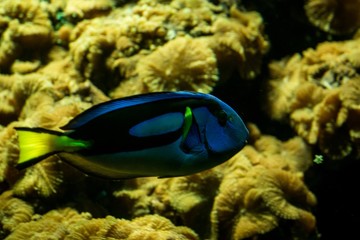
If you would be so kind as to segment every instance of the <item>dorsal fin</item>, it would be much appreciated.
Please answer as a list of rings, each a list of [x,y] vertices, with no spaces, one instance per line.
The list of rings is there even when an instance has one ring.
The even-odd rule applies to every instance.
[[[86,110],[82,113],[74,118],[66,125],[60,128],[64,130],[68,130],[75,129],[82,126],[92,120],[102,115],[110,112],[116,110],[120,109],[148,103],[156,101],[184,98],[199,98],[203,97],[203,94],[183,91],[177,92],[161,92],[144,94],[127,97],[108,101],[94,106]]]

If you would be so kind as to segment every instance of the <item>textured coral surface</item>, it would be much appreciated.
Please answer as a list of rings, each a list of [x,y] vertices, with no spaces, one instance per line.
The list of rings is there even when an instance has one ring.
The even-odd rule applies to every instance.
[[[327,32],[330,32],[336,34],[343,34],[351,32],[355,30],[360,27],[360,17],[358,13],[360,9],[360,1],[358,0],[307,0],[305,6],[306,13],[310,21],[316,26]]]
[[[360,152],[360,50],[359,33],[353,35],[359,26],[359,0],[353,0],[296,0],[292,1],[232,0],[134,0],[130,1],[108,0],[0,0],[0,239],[266,239],[314,239],[353,236],[360,216],[356,194]],[[192,175],[172,178],[142,178],[111,181],[89,176],[66,164],[56,154],[22,171],[15,168],[19,155],[18,139],[14,127],[41,127],[57,131],[75,116],[94,105],[112,99],[142,92],[189,90],[217,95],[234,107],[244,119],[250,131],[248,145],[228,161],[212,169]]]
[[[296,54],[290,58],[270,63],[271,80],[269,82],[270,89],[268,95],[269,114],[276,119],[288,121],[294,128],[298,135],[302,137],[311,144],[318,145],[322,153],[333,159],[341,159],[352,154],[356,158],[360,158],[360,126],[358,120],[360,116],[360,77],[358,72],[360,61],[359,55],[360,51],[359,45],[360,39],[356,39],[343,42],[326,42],[321,44],[315,49],[309,49],[303,52],[303,56]]]

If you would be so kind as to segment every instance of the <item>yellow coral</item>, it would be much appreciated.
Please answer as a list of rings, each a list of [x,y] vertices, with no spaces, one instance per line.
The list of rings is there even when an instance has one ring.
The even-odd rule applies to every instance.
[[[9,126],[3,129],[0,129],[0,182],[4,182],[6,180],[9,184],[13,184],[16,180],[18,176],[17,171],[10,166],[15,165],[15,164],[18,158],[19,148],[17,143],[17,139],[15,131],[13,127],[13,124],[10,124]]]
[[[11,240],[22,239],[28,239],[35,238],[40,240],[45,239],[49,239],[49,235],[55,239],[62,239],[69,234],[68,230],[75,225],[82,224],[87,220],[91,219],[91,214],[85,213],[79,214],[76,210],[69,208],[63,208],[65,209],[54,210],[50,211],[42,216],[38,216],[32,221],[16,226],[13,232],[8,235],[7,239]]]
[[[0,85],[1,89],[0,98],[1,102],[0,109],[0,124],[8,126],[1,130],[0,137],[1,141],[0,146],[0,181],[2,182],[6,179],[9,183],[13,184],[19,177],[18,171],[14,169],[18,155],[17,137],[13,127],[16,126],[45,127],[55,129],[66,124],[72,117],[78,114],[83,110],[91,106],[91,103],[81,102],[81,97],[87,97],[90,102],[98,103],[108,99],[88,82],[84,82],[75,70],[73,65],[66,59],[59,60],[54,58],[60,58],[64,54],[56,48],[50,52],[48,57],[54,61],[38,69],[34,72],[23,75],[19,74],[5,75],[0,75]],[[51,181],[47,183],[41,181],[47,179],[46,174],[42,175],[43,171],[41,167],[35,171],[27,173],[16,190],[17,194],[23,195],[30,192],[39,191],[40,195],[48,196],[55,191],[53,186],[55,182],[59,182],[59,176],[52,170],[49,178]],[[66,96],[72,94],[71,98]],[[52,57],[53,54],[58,57]],[[32,188],[37,185],[36,189]]]
[[[209,220],[209,213],[213,199],[215,196],[222,177],[221,166],[216,169],[207,171],[194,175],[176,178],[164,179],[158,179],[154,178],[146,179],[136,179],[126,183],[123,189],[114,192],[114,196],[117,198],[117,202],[124,206],[121,211],[127,216],[134,217],[155,213],[164,216],[173,221],[177,221],[181,220],[181,223],[194,230],[199,234],[207,236],[210,231]]]
[[[59,130],[59,127],[63,126],[73,117],[93,104],[108,100],[106,96],[97,89],[88,81],[84,81],[64,52],[55,47],[48,54],[48,59],[53,61],[31,73],[23,74],[0,75],[0,85],[2,88],[0,111],[0,124],[7,125],[5,128],[1,129],[0,136],[1,141],[0,146],[0,182],[6,181],[14,187],[14,193],[21,196],[38,195],[47,197],[56,194],[61,182],[63,181],[62,168],[62,164],[57,163],[56,157],[26,170],[24,174],[20,174],[14,167],[16,164],[18,156],[17,136],[13,128],[16,126],[29,127],[42,127]]]
[[[80,75],[75,69],[74,65],[69,60],[69,58],[64,57],[64,52],[55,47],[47,56],[51,62],[31,73],[25,74],[0,75],[0,86],[2,91],[0,93],[0,99],[2,103],[0,106],[0,124],[6,124],[17,119],[18,118],[27,99],[36,95],[43,97],[47,99],[57,100],[71,94],[83,96],[87,95],[91,97],[95,104],[108,99],[88,81],[84,81]],[[54,104],[48,102],[49,101],[44,99],[35,104],[38,104],[43,102],[47,102],[51,105]]]
[[[305,171],[311,162],[311,157],[309,148],[299,147],[294,148],[295,144],[292,141],[301,141],[299,138],[283,143],[272,137],[263,136],[255,141],[255,148],[251,146],[247,146],[227,163],[229,165],[225,170],[225,176],[220,186],[218,195],[216,196],[211,214],[212,230],[212,239],[217,239],[221,236],[222,237],[234,239],[243,239],[260,235],[268,232],[279,226],[281,220],[291,220],[299,226],[301,230],[293,234],[299,234],[298,237],[311,233],[315,228],[315,217],[308,211],[308,207],[313,206],[316,202],[316,198],[307,188],[302,179],[302,171]],[[295,226],[290,227],[295,229]]]
[[[33,49],[41,50],[50,45],[52,38],[52,30],[51,23],[46,12],[42,7],[38,0],[25,1],[17,0],[5,0],[0,2],[0,26],[6,29],[1,29],[0,40],[0,68],[5,69],[9,68],[15,59],[21,55],[21,51],[25,50],[30,51]],[[27,52],[28,56],[29,52]]]
[[[161,16],[162,12],[162,8],[157,9],[156,14],[160,15],[160,19],[150,15],[150,13],[147,8],[153,9],[148,5],[148,3],[140,3],[136,5],[131,4],[115,10],[107,18],[97,18],[92,20],[84,21],[78,24],[71,34],[70,39],[70,53],[76,66],[79,70],[86,78],[90,78],[96,85],[103,89],[108,90],[118,83],[119,79],[127,78],[131,76],[132,71],[127,70],[132,68],[132,61],[128,67],[127,58],[137,55],[144,55],[139,52],[143,47],[146,52],[146,48],[152,48],[164,42],[160,39],[165,38],[166,32],[162,24],[163,19]],[[110,73],[114,76],[112,80],[108,79],[105,82],[106,74]],[[101,72],[105,73],[101,75],[94,75]]]
[[[359,75],[356,69],[360,66],[359,55],[360,51],[358,39],[341,42],[322,43],[315,49],[309,49],[303,52],[303,57],[297,54],[291,58],[276,62],[270,64],[271,79],[269,83],[270,90],[268,94],[268,109],[269,115],[275,119],[289,121],[298,134],[311,144],[318,145],[324,154],[333,159],[341,159],[353,153],[358,157],[359,141],[358,133],[359,131],[358,125],[354,124],[354,119],[359,116],[358,105],[358,97],[360,93],[359,82]]]
[[[69,17],[78,18],[92,18],[100,16],[105,14],[111,11],[112,7],[113,9],[114,2],[110,0],[77,0],[70,0],[66,2],[66,6],[64,10],[65,15]]]
[[[130,240],[143,239],[154,239],[164,240],[172,238],[177,239],[189,239],[193,240],[198,239],[197,235],[191,230],[185,227],[175,227],[169,220],[158,215],[147,215],[147,216],[136,218],[131,221],[115,219],[114,217],[109,216],[104,219],[92,219],[85,223],[80,225],[76,228],[74,228],[75,232],[70,232],[69,239],[86,239],[93,236],[115,239],[125,238]]]
[[[6,231],[12,231],[21,223],[29,222],[33,215],[33,207],[29,204],[20,199],[13,197],[12,191],[5,191],[0,196],[0,221],[1,225],[0,232],[0,237],[5,237],[1,235]]]
[[[259,73],[261,65],[262,57],[269,49],[269,44],[263,34],[263,24],[261,16],[255,12],[241,12],[233,6],[230,11],[230,18],[218,18],[214,23],[212,27],[213,37],[208,38],[209,44],[211,48],[215,52],[221,73],[221,79],[225,80],[229,78],[233,71],[238,71],[241,77],[248,79],[256,77]]]
[[[22,115],[26,120],[25,122],[15,124],[18,126],[36,126],[59,130],[59,127],[67,123],[70,118],[80,113],[82,104],[73,105],[73,103],[79,100],[76,98],[65,98],[55,103],[51,97],[41,94],[37,94],[30,97],[23,108]],[[57,190],[63,181],[62,164],[56,156],[53,156],[48,159],[25,170],[25,174],[19,178],[13,187],[14,193],[21,196],[27,196],[34,195],[47,197],[57,194]],[[11,159],[17,159],[18,151],[16,147],[15,157],[11,158],[10,154],[6,152],[2,152],[4,159],[8,159],[8,165],[15,166],[15,161]],[[16,139],[16,135],[14,131],[12,137]],[[86,104],[83,106],[90,106]]]
[[[227,80],[232,72],[238,70],[243,77],[254,78],[259,72],[262,57],[268,49],[268,43],[262,33],[262,20],[258,14],[241,12],[234,7],[230,10],[231,19],[226,16],[226,10],[205,0],[193,1],[176,0],[169,4],[158,1],[141,0],[135,4],[128,4],[111,12],[108,16],[80,22],[72,32],[70,38],[70,53],[79,71],[101,89],[107,92],[111,91],[111,97],[119,97],[152,91],[177,90],[194,90],[208,93],[216,83],[218,79]],[[114,91],[114,86],[118,86]]]
[[[7,238],[8,240],[17,239],[27,239],[35,237],[40,240],[47,239],[51,236],[55,239],[87,239],[91,238],[112,239],[165,239],[185,239],[194,240],[199,238],[197,236],[190,228],[174,226],[169,220],[157,215],[150,215],[138,218],[131,221],[121,219],[117,219],[111,216],[100,219],[93,219],[89,213],[78,213],[74,209],[68,208],[64,209],[53,210],[40,217],[37,221],[32,221],[18,226]]]
[[[215,55],[207,46],[205,42],[199,39],[186,38],[180,37],[169,42],[138,62],[139,79],[141,79],[145,84],[149,92],[162,91],[188,90],[206,93],[210,93],[218,78],[218,74]]]
[[[360,27],[360,18],[359,14],[360,6],[360,2],[357,0],[307,0],[305,7],[306,13],[310,22],[324,31],[337,34],[345,34],[353,31]]]
[[[13,188],[14,194],[21,196],[31,196],[29,195],[37,196],[35,195],[46,197],[56,194],[58,186],[62,183],[62,179],[63,177],[58,165],[61,164],[56,161],[52,159],[50,159],[37,164],[27,170],[24,177],[17,181]]]

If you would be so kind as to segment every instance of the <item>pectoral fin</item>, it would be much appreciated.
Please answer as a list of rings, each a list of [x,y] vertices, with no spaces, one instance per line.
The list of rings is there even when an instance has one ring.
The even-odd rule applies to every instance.
[[[201,141],[199,129],[197,124],[193,116],[192,111],[190,107],[186,107],[185,113],[184,116],[184,121],[182,139],[182,144],[181,146],[184,151],[184,152],[189,153],[200,146],[201,145]]]

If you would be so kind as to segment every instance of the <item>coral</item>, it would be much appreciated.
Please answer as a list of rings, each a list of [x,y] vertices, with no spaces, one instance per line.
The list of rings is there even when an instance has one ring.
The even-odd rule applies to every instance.
[[[136,5],[129,4],[113,11],[106,17],[83,21],[77,25],[71,33],[69,40],[70,53],[76,66],[85,78],[89,79],[98,87],[113,97],[118,97],[151,91],[178,90],[193,90],[205,92],[210,92],[220,76],[220,80],[226,81],[234,70],[238,68],[241,75],[246,78],[254,78],[259,72],[262,57],[268,49],[268,44],[262,32],[262,20],[258,14],[242,12],[233,7],[230,11],[230,20],[226,15],[226,9],[206,1],[172,1],[170,5],[155,1],[141,0]]]
[[[53,239],[87,239],[91,238],[112,239],[186,239],[199,239],[193,231],[188,228],[174,226],[169,220],[157,215],[149,215],[135,219],[131,221],[121,219],[117,219],[111,216],[100,219],[93,219],[89,213],[80,213],[70,208],[63,208],[65,209],[53,210],[40,217],[35,221],[31,221],[18,226],[15,229],[6,239],[27,239],[36,237],[36,239],[49,239],[49,235]]]
[[[358,97],[360,93],[359,85],[360,79],[357,70],[360,66],[359,55],[359,39],[340,42],[322,43],[315,50],[311,49],[305,50],[302,57],[297,54],[290,58],[270,64],[270,79],[269,84],[270,90],[268,94],[268,111],[270,116],[278,120],[289,121],[297,133],[312,145],[318,145],[323,154],[333,159],[340,159],[354,153],[355,158],[359,158],[359,126],[353,122],[359,117],[358,102]]]
[[[50,62],[46,65],[33,70],[37,70],[26,74],[20,74],[16,73],[10,75],[0,74],[0,86],[2,90],[0,94],[1,103],[0,108],[0,124],[6,124],[15,120],[18,119],[20,114],[26,114],[23,108],[26,101],[30,98],[39,98],[44,97],[38,103],[34,104],[34,108],[40,108],[47,104],[52,105],[54,101],[59,100],[69,95],[78,95],[91,97],[95,104],[108,99],[101,93],[88,81],[84,81],[80,75],[75,69],[73,65],[66,56],[64,58],[64,52],[58,48],[54,47],[47,56],[49,61]],[[24,70],[18,67],[19,73],[23,73]],[[29,113],[36,109],[30,108]],[[26,118],[29,116],[21,116],[21,118]]]
[[[29,57],[30,53],[37,54],[33,49],[40,50],[45,48],[51,44],[52,38],[52,30],[51,23],[46,12],[42,7],[38,0],[25,1],[17,0],[5,0],[0,2],[0,69],[7,70],[16,59],[25,54]]]
[[[307,15],[310,22],[324,31],[335,34],[343,34],[350,33],[354,31],[360,27],[360,17],[358,13],[360,9],[360,0],[307,0],[305,6],[305,10]]]
[[[93,86],[88,82],[83,81],[79,75],[75,70],[69,59],[56,59],[51,56],[53,54],[61,58],[63,54],[55,49],[49,53],[49,59],[53,61],[47,65],[40,68],[36,71],[23,75],[19,74],[5,75],[0,75],[0,82],[1,90],[0,97],[1,101],[0,110],[0,124],[7,126],[0,133],[0,182],[6,180],[11,183],[19,177],[17,172],[13,167],[16,163],[18,152],[17,139],[16,134],[13,128],[17,126],[42,127],[57,129],[67,123],[71,118],[92,105],[86,102],[98,103],[108,99]],[[31,183],[27,187],[30,191],[39,190],[44,196],[49,195],[49,190],[40,187],[50,183],[38,183],[35,179],[41,180],[44,177],[33,176],[33,173],[27,173],[24,178],[33,178],[27,183]],[[18,191],[20,189],[25,189],[22,182],[15,192],[24,192],[24,190]],[[35,172],[42,171],[51,165],[48,165],[43,169],[40,164]],[[40,188],[33,188],[33,184],[38,187]]]
[[[17,137],[14,129],[12,124],[8,127],[0,130],[0,182],[4,182],[6,180],[9,184],[13,184],[19,177],[17,171],[10,166],[14,166],[18,158],[19,152],[19,148],[17,142]]]
[[[18,171],[14,167],[18,158],[19,151],[18,147],[17,136],[13,126],[40,126],[50,128],[57,128],[63,125],[66,121],[80,112],[80,108],[75,105],[70,105],[74,100],[68,102],[65,106],[61,106],[62,101],[56,104],[51,98],[39,93],[34,95],[27,100],[25,105],[22,109],[22,115],[26,120],[10,124],[5,129],[0,132],[0,137],[1,141],[0,148],[0,179],[2,183],[5,179],[9,183],[13,185],[14,194],[21,196],[38,195],[46,197],[55,194],[57,189],[62,181],[63,176],[57,158],[49,159],[27,169],[25,173],[20,175]]]
[[[157,239],[161,240],[172,239],[198,239],[197,235],[191,230],[185,227],[175,227],[169,220],[158,215],[147,215],[147,216],[136,218],[130,222],[126,220],[119,220],[109,216],[104,219],[93,219],[75,229],[74,233],[70,233],[69,239],[86,239],[93,236],[103,237],[117,239],[121,238],[132,239]]]
[[[35,71],[40,68],[41,63],[39,60],[29,61],[25,61],[17,60],[13,62],[13,63],[10,70],[12,73],[16,73],[25,74],[30,73]]]
[[[25,202],[20,199],[13,197],[12,191],[5,191],[0,196],[0,233],[0,237],[4,237],[5,233],[11,232],[21,223],[29,222],[34,214],[33,207],[29,204]]]
[[[25,103],[26,99],[37,92],[40,93],[40,92],[44,93],[45,92],[50,91],[52,85],[47,79],[38,74],[32,74],[30,75],[0,75],[0,86],[2,87],[1,96],[1,101],[2,103],[0,107],[1,120],[1,124],[6,124],[18,118],[20,114],[22,108]]]
[[[70,208],[63,208],[65,209],[54,210],[50,211],[43,215],[37,215],[33,220],[20,225],[16,226],[13,232],[10,233],[7,237],[7,239],[29,239],[33,238],[40,239],[49,239],[49,235],[53,239],[63,239],[68,234],[69,228],[73,226],[91,219],[91,215],[89,213],[85,213],[79,214],[77,211]]]
[[[174,222],[182,221],[181,223],[193,229],[198,233],[202,235],[208,235],[210,231],[210,227],[204,223],[210,221],[208,213],[211,209],[211,205],[222,177],[220,170],[222,168],[217,168],[217,170],[211,170],[189,176],[165,179],[158,179],[154,178],[148,179],[137,179],[127,182],[122,189],[114,192],[116,199],[116,203],[124,206],[120,212],[124,215],[131,217],[136,217],[148,214],[158,214],[166,217]]]
[[[107,13],[111,11],[113,7],[114,3],[114,1],[110,0],[89,0],[91,1],[85,0],[72,0],[70,1],[66,1],[66,5],[64,9],[64,15],[70,17],[75,18],[86,19],[91,18],[98,17]]]
[[[98,90],[89,82],[83,80],[67,57],[64,58],[63,52],[56,48],[49,52],[48,57],[51,62],[46,65],[41,67],[34,72],[23,75],[19,74],[5,75],[0,75],[0,85],[2,89],[0,111],[0,124],[8,125],[0,132],[0,178],[1,182],[6,180],[9,184],[14,185],[14,194],[21,196],[42,196],[47,197],[56,194],[61,182],[63,178],[62,167],[63,164],[58,162],[56,157],[40,163],[33,167],[27,169],[25,173],[21,174],[14,168],[19,153],[16,133],[13,128],[17,126],[28,127],[42,127],[57,130],[68,122],[73,117],[77,115],[82,111],[94,104],[109,100],[105,95]]]
[[[0,106],[1,124],[6,124],[17,119],[20,114],[27,114],[23,109],[24,105],[29,98],[40,98],[40,95],[45,98],[40,101],[33,107],[44,107],[37,104],[43,102],[43,105],[49,105],[53,104],[54,100],[57,101],[69,95],[73,96],[78,95],[85,97],[91,97],[95,104],[108,99],[93,86],[88,82],[83,80],[67,57],[61,59],[64,55],[58,48],[54,48],[53,51],[50,51],[48,57],[50,63],[35,70],[35,72],[24,74],[0,75],[0,85],[2,89],[0,96],[2,104]],[[29,116],[20,116],[23,118],[27,118]],[[56,55],[57,58],[52,57]],[[32,111],[36,109],[29,109]]]
[[[25,172],[24,176],[17,181],[13,188],[14,194],[18,196],[24,196],[37,195],[41,196],[46,197],[56,194],[57,189],[63,180],[62,172],[60,171],[59,162],[51,158],[57,158],[54,156],[50,158],[30,168]]]
[[[70,39],[70,52],[77,67],[84,76],[91,79],[96,85],[106,90],[116,85],[116,77],[120,75],[121,79],[128,78],[133,75],[132,71],[127,69],[132,69],[133,63],[126,58],[132,57],[133,60],[135,55],[143,55],[140,50],[142,49],[146,52],[148,48],[154,49],[156,45],[160,45],[165,41],[160,39],[166,38],[166,31],[162,23],[166,17],[165,6],[155,3],[156,11],[145,2],[141,1],[136,5],[130,4],[121,9],[117,9],[105,18],[97,18],[92,20],[84,21],[77,25],[71,34]],[[106,81],[103,79],[108,77],[107,75],[111,76],[115,79],[110,82],[110,78]],[[103,72],[103,75],[93,75],[98,72]]]
[[[216,196],[211,214],[212,232],[212,239],[224,238],[229,239],[244,239],[261,235],[271,231],[277,227],[282,228],[280,223],[284,220],[291,220],[290,228],[295,236],[303,238],[313,231],[315,227],[315,216],[307,209],[316,204],[316,198],[308,189],[305,185],[302,179],[302,173],[310,165],[311,159],[309,147],[306,147],[300,138],[296,138],[283,143],[273,137],[267,136],[262,136],[256,139],[253,146],[247,146],[230,160],[224,171],[224,176],[219,189],[219,194]],[[300,143],[294,145],[294,141]]]
[[[60,185],[65,177],[63,173],[63,164],[56,156],[52,156],[47,159],[27,169],[23,175],[18,180],[13,187],[14,194],[21,196],[39,196],[48,197],[56,194]],[[51,100],[44,104],[44,97],[36,98],[34,97],[29,100],[24,108],[24,112],[28,111],[33,114],[27,118],[26,122],[18,123],[17,126],[39,126],[51,129],[57,129],[62,126],[72,117],[80,113],[80,106],[83,104],[71,105],[79,99],[73,98],[74,99],[68,98],[55,103]],[[43,105],[39,108],[42,110],[33,111],[28,109],[31,108],[39,101],[41,101]]]
[[[213,23],[212,27],[213,37],[208,39],[210,48],[215,52],[220,70],[221,74],[221,79],[225,80],[229,78],[233,71],[238,71],[240,76],[246,79],[253,79],[259,74],[261,65],[262,57],[269,49],[269,44],[263,34],[263,22],[261,16],[255,12],[241,12],[233,6],[230,10],[230,18],[219,18]]]
[[[188,90],[207,93],[211,91],[218,79],[218,72],[216,64],[216,59],[214,54],[202,39],[195,39],[182,37],[178,37],[170,41],[147,56],[141,59],[138,64],[139,79],[141,79],[144,83],[149,92],[162,91],[176,91],[177,89]]]

